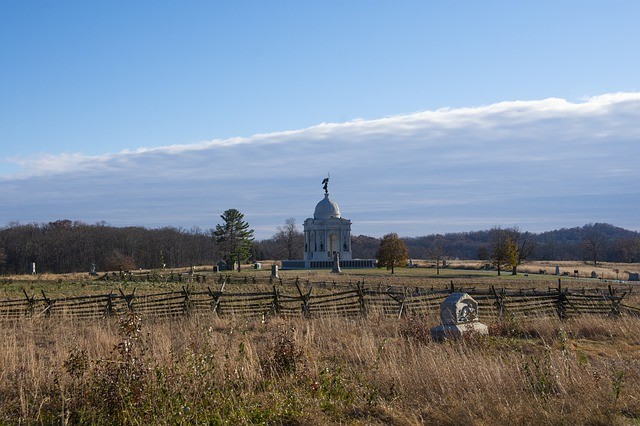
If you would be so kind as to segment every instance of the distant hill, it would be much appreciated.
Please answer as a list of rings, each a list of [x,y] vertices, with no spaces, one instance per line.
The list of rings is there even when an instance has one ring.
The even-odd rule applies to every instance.
[[[571,228],[566,228],[540,233],[528,233],[530,238],[537,244],[530,260],[591,260],[591,253],[589,248],[594,246],[598,249],[599,255],[598,260],[616,262],[640,262],[640,233],[604,223],[597,223]],[[445,256],[450,258],[473,259],[479,259],[488,248],[490,230],[432,235],[403,239],[409,248],[410,256],[416,258],[429,258],[431,254],[439,244]]]
[[[94,266],[98,270],[173,268],[210,264],[218,260],[218,253],[209,232],[196,228],[188,230],[170,227],[151,229],[140,227],[115,227],[102,223],[92,225],[68,220],[60,220],[44,224],[12,224],[0,229],[0,273],[29,273],[32,261],[36,263],[38,272],[52,272],[56,273],[88,271]],[[535,248],[528,260],[590,260],[620,262],[640,262],[640,233],[603,223],[598,223],[528,235],[535,244]],[[404,239],[409,249],[410,256],[417,259],[434,258],[484,259],[488,256],[490,229],[481,231],[431,235]],[[274,259],[283,259],[283,248],[281,242],[274,238],[253,242],[252,255],[253,260]],[[381,239],[363,235],[352,236],[352,247],[354,258],[375,258]],[[302,253],[302,239],[298,238],[297,252]]]

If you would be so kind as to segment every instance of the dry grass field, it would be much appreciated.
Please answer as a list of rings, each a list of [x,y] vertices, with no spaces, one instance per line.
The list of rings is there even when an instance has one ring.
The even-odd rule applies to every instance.
[[[27,319],[3,325],[0,331],[0,424],[478,424],[595,424],[608,425],[637,424],[640,420],[640,318],[583,317],[563,322],[556,319],[537,319],[522,323],[490,323],[490,337],[473,336],[463,341],[431,342],[427,329],[437,322],[437,318],[410,317],[399,320],[372,316],[362,319],[324,318],[312,319],[218,319],[210,316],[148,323],[130,314],[121,318],[87,323]]]
[[[143,319],[132,314],[92,321],[35,317],[3,322],[0,331],[0,424],[388,424],[399,425],[426,424],[540,424],[544,425],[577,424],[610,425],[640,424],[640,317],[577,316],[564,321],[552,318],[490,320],[490,335],[440,343],[431,341],[428,329],[439,322],[436,316],[385,317],[374,312],[363,318],[218,318],[212,314],[164,320]],[[284,282],[299,277],[302,282],[363,282],[367,285],[446,286],[453,280],[457,286],[536,287],[555,286],[559,277],[532,273],[497,277],[495,271],[482,271],[470,263],[462,263],[436,273],[434,268],[398,269],[394,276],[383,270],[359,270],[337,275],[324,272],[282,271]],[[88,280],[85,274],[64,276],[34,277],[6,277],[2,280],[0,298],[45,290],[49,294],[82,294],[109,291],[121,287],[151,292],[182,284],[157,282],[118,283]],[[604,279],[587,279],[590,266],[561,264],[561,268],[585,270],[584,277],[562,277],[563,286],[580,288],[613,285],[632,290],[631,300],[637,306],[636,289],[607,276],[617,266],[604,264]],[[232,277],[268,277],[268,271],[246,270]],[[208,274],[208,282],[194,285],[216,287],[216,274]],[[542,265],[530,265],[536,272]]]

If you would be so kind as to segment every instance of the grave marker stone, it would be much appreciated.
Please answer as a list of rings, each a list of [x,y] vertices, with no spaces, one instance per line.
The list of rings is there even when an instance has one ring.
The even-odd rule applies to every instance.
[[[488,327],[478,321],[478,303],[466,293],[456,292],[449,295],[440,305],[440,316],[441,324],[430,329],[431,339],[440,341],[451,338],[454,339],[459,338],[467,334],[475,333],[484,335],[488,335]]]

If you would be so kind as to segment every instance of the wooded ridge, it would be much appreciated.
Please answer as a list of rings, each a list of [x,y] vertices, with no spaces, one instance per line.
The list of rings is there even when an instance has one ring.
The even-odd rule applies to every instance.
[[[0,230],[0,273],[7,274],[31,273],[31,264],[35,262],[38,272],[64,273],[91,270],[94,265],[97,271],[116,270],[175,268],[197,265],[212,265],[221,259],[210,230],[174,228],[114,227],[105,223],[89,224],[67,220],[62,220],[43,224],[27,224],[11,223]],[[640,233],[607,224],[597,223],[540,233],[525,233],[535,246],[527,260],[579,260],[621,262],[640,262]],[[488,258],[490,230],[454,233],[402,238],[408,247],[410,257],[416,259],[484,259]],[[287,250],[275,237],[252,242],[251,261],[285,259]],[[380,245],[380,238],[360,235],[352,237],[353,258],[375,258]]]

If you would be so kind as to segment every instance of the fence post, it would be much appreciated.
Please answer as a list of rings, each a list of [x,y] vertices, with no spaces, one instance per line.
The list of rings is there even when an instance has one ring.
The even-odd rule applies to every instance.
[[[129,311],[134,311],[133,302],[135,295],[136,288],[134,288],[132,293],[128,295],[125,295],[121,288],[119,291],[126,304]]]
[[[505,305],[504,304],[504,292],[502,292],[499,296],[495,289],[493,285],[491,287],[491,291],[495,299],[495,300],[494,304],[498,310],[498,317],[501,322],[504,318]]]
[[[220,306],[220,299],[223,293],[224,288],[226,284],[226,280],[224,280],[221,285],[220,290],[216,292],[214,292],[209,288],[211,287],[207,287],[209,295],[212,297],[211,306],[214,313],[219,316],[221,311]]]
[[[560,320],[566,320],[566,306],[567,300],[565,292],[562,288],[561,282],[561,278],[558,278],[558,284],[557,293],[558,291],[557,310],[558,316]]]
[[[362,316],[366,316],[366,309],[364,297],[364,293],[363,286],[362,287],[359,281],[355,284],[357,285],[358,297],[359,304],[360,308],[360,312]]]
[[[272,286],[273,290],[273,300],[272,304],[273,306],[272,310],[275,315],[281,314],[280,313],[279,293],[275,285]]]
[[[387,289],[386,294],[400,305],[399,308],[398,319],[399,319],[403,316],[405,303],[404,301],[406,293],[406,291],[403,286],[403,295],[400,297],[396,296],[389,291],[389,289]]]
[[[183,314],[186,316],[190,316],[191,312],[191,307],[192,309],[190,298],[190,294],[188,284],[186,287],[182,285],[182,291],[184,299],[183,306]]]
[[[112,291],[110,291],[110,292],[107,296],[107,303],[105,307],[105,317],[109,317],[113,315],[113,311],[114,311],[113,307],[112,296]]]
[[[43,312],[44,312],[46,317],[49,317],[51,313],[51,309],[53,305],[54,301],[51,299],[47,298],[43,290],[41,290],[41,295],[42,293],[43,300],[45,303],[45,307]]]
[[[303,317],[308,318],[310,313],[309,312],[308,302],[312,288],[311,286],[308,291],[306,295],[302,291],[299,285],[298,280],[296,280],[295,285],[299,293],[302,303],[302,313]]]
[[[30,298],[24,289],[23,288],[23,292],[26,298],[27,302],[27,313],[28,317],[32,317],[34,312],[35,306],[35,295],[31,297]]]
[[[611,310],[609,315],[612,316],[620,316],[620,313],[619,306],[623,299],[627,294],[629,292],[623,292],[621,296],[618,298],[616,298],[614,289],[612,289],[611,285],[608,285],[610,298],[611,298]]]
[[[403,314],[404,316],[405,306],[405,302],[407,293],[406,289],[407,288],[403,286],[403,294],[401,300],[400,311],[399,309],[398,319],[402,318]]]

